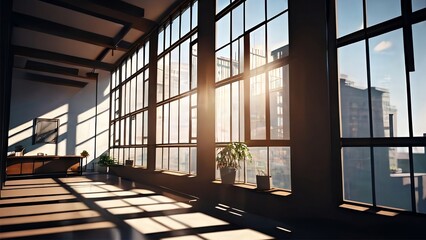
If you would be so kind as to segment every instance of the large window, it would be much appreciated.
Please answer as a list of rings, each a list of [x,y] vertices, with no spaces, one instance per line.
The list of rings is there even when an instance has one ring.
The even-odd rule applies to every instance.
[[[255,175],[259,172],[264,172],[271,175],[273,187],[291,190],[290,165],[289,102],[289,72],[288,57],[289,53],[288,20],[288,12],[287,1],[265,0],[249,0],[236,2],[217,0],[216,43],[216,140],[218,148],[229,142],[246,142],[250,148],[253,156],[253,162],[245,164],[242,169],[238,171],[238,180],[247,183],[255,183]]]
[[[174,14],[170,20],[166,22],[160,27],[158,41],[157,84],[157,107],[156,156],[156,169],[174,171],[194,175],[196,174],[197,112],[197,36],[196,32],[197,22],[197,2],[194,1],[182,7]]]
[[[147,167],[148,124],[148,105],[149,71],[148,67],[149,61],[149,42],[147,42],[131,55],[131,56],[124,60],[119,68],[111,74],[111,101],[110,116],[111,120],[110,127],[110,155],[114,157],[120,164],[124,164],[126,160],[133,160],[135,166]]]
[[[426,44],[426,32],[425,1],[375,0],[336,0],[338,58],[339,76],[338,81],[340,93],[340,119],[342,150],[343,190],[344,200],[369,204],[375,206],[393,208],[422,213],[426,213],[426,154],[425,150],[426,140],[426,100],[424,92],[426,88]]]

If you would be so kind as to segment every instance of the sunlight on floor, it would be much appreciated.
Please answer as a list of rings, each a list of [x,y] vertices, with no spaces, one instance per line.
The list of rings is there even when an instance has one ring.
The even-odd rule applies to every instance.
[[[272,237],[252,229],[239,228],[226,221],[195,210],[192,205],[175,200],[172,193],[159,194],[149,189],[138,187],[133,183],[125,188],[99,181],[93,181],[85,176],[80,177],[74,177],[53,179],[49,178],[41,179],[7,181],[0,200],[0,239],[59,234],[59,236],[74,236],[72,232],[79,232],[87,230],[101,230],[112,238],[120,235],[123,227],[129,231],[130,236],[141,233],[140,239],[145,237],[142,235],[160,234],[161,239],[174,240],[226,239],[249,240],[272,239]],[[245,211],[220,204],[216,208],[241,217],[245,216]],[[187,203],[195,199],[182,199]]]

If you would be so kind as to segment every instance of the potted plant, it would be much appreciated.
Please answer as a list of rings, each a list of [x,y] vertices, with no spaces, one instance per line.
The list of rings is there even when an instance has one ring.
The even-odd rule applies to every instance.
[[[16,145],[15,148],[15,156],[24,156],[24,152],[25,148],[21,145]]]
[[[227,184],[232,184],[235,182],[236,170],[241,168],[240,162],[246,160],[252,161],[252,156],[246,144],[241,142],[233,142],[235,143],[230,143],[218,152],[216,157],[217,167],[220,171],[222,183]]]
[[[87,163],[87,158],[89,155],[89,153],[85,150],[83,150],[80,154],[84,159],[85,157],[86,163],[84,169],[84,171],[86,171]]]
[[[270,190],[271,188],[271,176],[267,174],[266,173],[264,170],[258,170],[258,174],[256,175],[257,189],[258,190],[262,190],[262,191],[266,190]]]
[[[101,167],[105,167],[106,168],[106,172],[109,172],[109,167],[112,166],[116,165],[116,163],[115,159],[111,157],[106,153],[103,153],[99,158],[98,163]]]

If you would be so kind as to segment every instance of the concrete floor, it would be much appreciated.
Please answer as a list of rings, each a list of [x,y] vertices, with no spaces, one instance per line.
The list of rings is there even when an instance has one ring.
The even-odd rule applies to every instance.
[[[4,189],[1,193],[0,206],[0,239],[151,239],[184,240],[217,239],[223,240],[230,239],[234,240],[283,239],[292,238],[291,229],[281,223],[250,214],[231,206],[215,203],[205,204],[201,207],[196,197],[189,196],[158,187],[146,186],[110,175],[102,174],[90,174],[81,176],[62,178],[46,178],[13,180],[7,181]]]

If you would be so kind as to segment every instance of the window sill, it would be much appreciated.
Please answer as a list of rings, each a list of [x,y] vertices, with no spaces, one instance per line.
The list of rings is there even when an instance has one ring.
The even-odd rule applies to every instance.
[[[400,212],[396,210],[397,211],[394,211],[390,209],[383,209],[366,206],[359,205],[348,203],[344,203],[339,206],[339,207],[345,209],[362,212],[370,213],[383,216],[392,217],[398,216]]]
[[[256,185],[241,183],[236,183],[232,185],[229,185],[233,187],[243,188],[248,190],[251,191],[265,194],[269,194],[283,197],[290,196],[291,194],[291,192],[281,189],[277,188],[273,188],[269,190],[257,190]],[[214,184],[222,184],[220,180],[215,180],[211,182]]]

